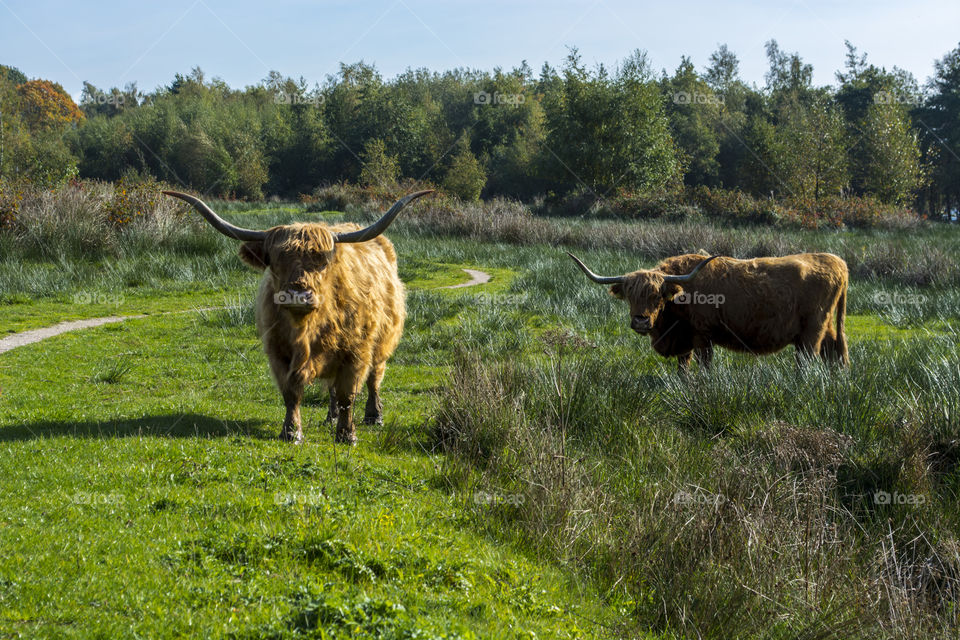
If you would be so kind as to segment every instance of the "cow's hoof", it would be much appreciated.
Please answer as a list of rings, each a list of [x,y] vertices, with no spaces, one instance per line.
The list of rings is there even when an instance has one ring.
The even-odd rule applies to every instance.
[[[303,443],[303,436],[302,432],[291,432],[284,430],[279,434],[279,439],[283,441],[298,445]]]
[[[373,426],[383,426],[383,420],[382,416],[376,415],[370,416],[365,416],[363,420],[363,425]]]
[[[358,442],[358,437],[354,434],[343,436],[338,434],[335,439],[336,444],[343,444],[349,446],[356,446]]]

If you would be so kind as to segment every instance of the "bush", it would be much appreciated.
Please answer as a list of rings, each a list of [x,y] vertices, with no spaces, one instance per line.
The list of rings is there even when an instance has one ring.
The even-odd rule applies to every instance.
[[[387,154],[385,143],[380,139],[375,139],[368,142],[361,153],[361,160],[363,164],[360,174],[360,181],[363,186],[370,187],[391,187],[397,183],[400,173],[400,167],[398,158]]]
[[[486,181],[486,175],[482,167],[466,145],[463,145],[453,159],[442,181],[443,188],[449,193],[467,202],[473,202],[478,200]]]
[[[50,188],[0,182],[0,213],[5,221],[0,227],[0,232],[13,236],[15,244],[26,256],[45,257],[64,254],[89,258],[105,254],[115,254],[119,247],[122,236],[131,233],[148,239],[152,245],[189,231],[198,223],[194,216],[185,217],[189,207],[179,201],[160,195],[162,190],[172,188],[152,179],[140,182],[121,180],[114,184],[75,180]]]

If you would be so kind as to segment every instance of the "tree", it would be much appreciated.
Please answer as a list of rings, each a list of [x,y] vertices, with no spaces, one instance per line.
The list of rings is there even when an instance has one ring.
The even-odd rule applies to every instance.
[[[458,142],[458,147],[442,180],[442,187],[447,191],[466,201],[477,201],[486,182],[486,176],[480,164],[470,150],[466,136]]]
[[[918,119],[922,133],[922,147],[924,159],[931,167],[931,181],[926,198],[928,207],[932,210],[947,214],[960,208],[960,45],[936,62],[934,75],[927,84],[927,98],[919,112]]]
[[[856,195],[872,194],[884,201],[902,204],[909,200],[920,183],[920,155],[916,133],[911,128],[910,106],[919,102],[916,82],[908,72],[895,68],[893,72],[868,64],[866,54],[860,54],[850,42],[846,42],[847,50],[845,71],[835,74],[839,85],[835,99],[844,114],[848,136],[853,142],[849,147],[849,162],[851,170],[851,189]]]
[[[646,55],[638,51],[626,59],[612,78],[601,65],[592,75],[583,67],[576,49],[572,50],[563,69],[562,80],[544,98],[547,121],[546,163],[561,189],[585,188],[602,197],[620,188],[648,191],[657,190],[676,180],[681,175],[657,83],[653,82]]]
[[[763,185],[781,196],[818,199],[828,195],[839,195],[848,182],[848,160],[846,155],[844,123],[839,110],[826,95],[815,97],[809,107],[796,98],[781,105],[776,114],[775,123],[764,120],[755,121],[752,137],[759,159],[754,166],[758,172],[764,171],[766,179]]]
[[[704,80],[717,94],[723,94],[729,91],[739,82],[739,61],[736,55],[725,44],[721,44],[710,56],[710,63],[704,75]]]
[[[18,71],[8,69],[0,78],[0,175],[25,177],[42,183],[54,183],[76,174],[76,160],[65,141],[66,134],[71,125],[83,119],[82,114],[61,86],[43,80],[27,81],[13,85],[23,77]]]
[[[84,82],[80,103],[80,107],[87,118],[99,115],[114,116],[126,109],[134,108],[140,105],[145,96],[138,89],[135,82],[128,83],[123,90],[115,87],[105,92],[88,82]]]
[[[18,68],[2,65],[0,65],[0,82],[4,81],[9,83],[14,87],[27,82],[27,78]]]
[[[360,173],[360,183],[366,186],[390,186],[396,184],[400,174],[398,158],[387,154],[386,146],[382,139],[377,138],[367,142],[360,156],[363,166]]]
[[[25,82],[16,88],[20,96],[20,109],[26,123],[34,130],[46,130],[55,129],[82,121],[84,115],[63,88],[59,84],[44,80],[35,80]]]
[[[765,76],[768,91],[772,94],[781,93],[797,93],[801,94],[809,91],[812,86],[813,66],[803,62],[798,53],[787,54],[780,49],[776,40],[771,40],[766,43],[765,47],[769,65],[769,69]]]
[[[739,61],[726,45],[721,45],[710,57],[710,62],[703,75],[704,80],[721,100],[719,118],[712,123],[719,146],[716,158],[718,167],[717,180],[722,187],[751,189],[756,186],[758,174],[754,173],[755,158],[751,146],[745,143],[755,123],[766,116],[766,101],[760,93],[743,82],[739,76]],[[761,177],[767,172],[760,165]],[[769,193],[765,189],[759,188],[758,193]]]
[[[856,156],[857,173],[864,192],[874,195],[884,202],[898,204],[910,202],[921,180],[920,151],[917,136],[911,129],[906,109],[900,104],[875,103],[870,106],[861,125],[862,139],[859,151]]]
[[[720,167],[717,159],[720,149],[718,124],[723,114],[723,98],[715,93],[709,84],[700,78],[689,58],[684,56],[673,77],[662,82],[672,134],[680,155],[680,160],[685,170],[684,180],[687,184],[717,186]]]

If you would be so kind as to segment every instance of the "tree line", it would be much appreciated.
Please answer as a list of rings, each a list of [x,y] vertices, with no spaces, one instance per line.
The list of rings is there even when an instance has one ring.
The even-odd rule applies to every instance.
[[[368,63],[341,64],[339,72],[318,85],[272,72],[259,84],[236,90],[196,69],[147,94],[134,85],[103,90],[86,82],[78,106],[57,83],[27,77],[16,68],[0,66],[0,178],[50,183],[77,177],[107,180],[148,176],[216,196],[255,199],[270,195],[293,197],[339,181],[379,186],[405,180],[429,181],[466,200],[502,195],[525,200],[583,194],[600,198],[626,193],[654,193],[696,186],[741,191],[753,196],[809,200],[862,196],[936,216],[960,206],[960,45],[935,63],[934,75],[922,85],[905,70],[878,68],[848,42],[846,59],[832,86],[815,86],[812,66],[772,41],[765,45],[769,66],[763,87],[746,83],[740,76],[738,57],[721,45],[700,71],[685,57],[673,73],[655,74],[645,53],[637,50],[612,69],[587,67],[574,49],[558,69],[546,64],[536,74],[525,62],[511,70],[409,70],[387,81]]]

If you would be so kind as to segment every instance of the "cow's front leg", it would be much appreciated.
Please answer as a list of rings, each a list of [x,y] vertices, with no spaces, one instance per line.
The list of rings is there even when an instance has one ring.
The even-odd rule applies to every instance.
[[[707,372],[711,367],[713,355],[713,347],[711,342],[708,341],[694,340],[695,347],[694,351],[698,364]]]
[[[268,351],[270,367],[273,376],[280,391],[287,411],[279,435],[280,439],[300,443],[302,439],[300,409],[305,381],[303,377],[293,368],[291,359]]]
[[[337,420],[339,411],[337,403],[337,398],[335,389],[332,384],[329,389],[329,400],[328,413],[325,421],[329,424],[334,424]]]
[[[335,442],[354,445],[358,442],[352,416],[354,400],[360,383],[362,379],[358,372],[351,370],[342,370],[334,384],[337,409],[337,423],[335,437]]]
[[[280,434],[280,439],[298,444],[302,443],[303,437],[301,425],[300,406],[303,394],[303,385],[289,379],[288,382],[282,390],[283,399],[286,407],[286,413]]]
[[[372,367],[367,379],[367,388],[368,392],[364,418],[364,424],[369,425],[378,425],[383,424],[382,405],[380,397],[380,387],[385,371],[386,363],[378,363]]]
[[[678,369],[678,373],[681,378],[687,378],[688,373],[689,369],[689,365],[693,357],[692,352],[688,352],[677,356]]]

